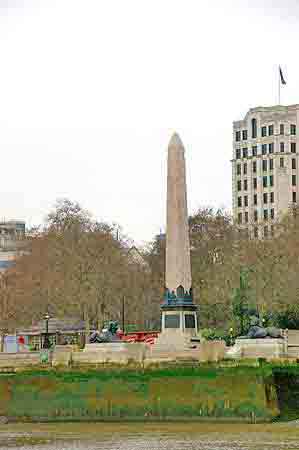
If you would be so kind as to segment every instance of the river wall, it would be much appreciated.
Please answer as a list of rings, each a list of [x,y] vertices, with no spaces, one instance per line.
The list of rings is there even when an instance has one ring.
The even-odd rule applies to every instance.
[[[277,403],[279,410],[279,420],[292,420],[299,419],[299,368],[299,364],[287,367],[282,366],[273,368],[272,374],[273,384],[275,386],[277,399]]]
[[[0,416],[19,421],[114,420],[192,420],[242,420],[251,422],[271,420],[280,413],[278,400],[271,375],[265,375],[260,368],[244,367],[219,368],[214,367],[171,367],[140,370],[112,368],[93,370],[33,370],[14,373],[2,373],[0,377]]]

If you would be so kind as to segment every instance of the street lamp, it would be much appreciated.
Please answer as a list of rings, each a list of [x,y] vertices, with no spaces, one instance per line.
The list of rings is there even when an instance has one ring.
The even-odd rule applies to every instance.
[[[51,345],[49,337],[49,322],[50,316],[48,312],[44,315],[44,319],[46,323],[46,330],[44,340],[43,347],[44,349],[48,349],[52,346]]]
[[[123,296],[122,299],[122,330],[125,335],[125,296]]]

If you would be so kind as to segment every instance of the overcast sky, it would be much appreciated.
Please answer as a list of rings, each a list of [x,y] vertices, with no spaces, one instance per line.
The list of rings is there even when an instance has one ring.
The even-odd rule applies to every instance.
[[[165,226],[166,204],[166,161],[168,141],[175,130],[179,133],[186,149],[189,213],[201,205],[224,206],[231,209],[231,155],[232,121],[242,119],[250,107],[277,104],[277,65],[282,65],[287,84],[282,90],[282,104],[299,103],[299,66],[298,61],[299,25],[299,0],[71,0],[0,0],[0,149],[1,187],[0,218],[24,219],[29,226],[40,223],[57,198],[66,197],[79,202],[99,220],[119,223],[125,232],[138,244],[148,241]]]

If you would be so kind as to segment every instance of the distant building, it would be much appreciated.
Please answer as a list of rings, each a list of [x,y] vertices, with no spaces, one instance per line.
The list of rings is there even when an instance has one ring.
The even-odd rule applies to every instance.
[[[23,253],[23,249],[25,237],[25,221],[2,221],[0,224],[0,273],[3,272],[14,264],[16,258]]]
[[[78,318],[68,317],[58,319],[60,318],[50,317],[48,324],[48,329],[49,339],[52,344],[58,344],[62,345],[71,344],[77,344],[82,345],[86,331],[86,325],[84,321]],[[15,332],[18,337],[22,336],[24,339],[26,344],[29,348],[39,350],[43,345],[43,341],[46,331],[46,325],[45,320],[41,320],[27,329],[19,329]],[[94,327],[91,327],[90,333],[91,332],[95,331]]]
[[[289,209],[293,205],[298,204],[298,148],[299,104],[287,106],[256,107],[249,110],[244,119],[233,122],[232,192],[232,198],[234,222],[247,231],[250,237],[257,238],[266,238],[273,234],[275,224]]]
[[[148,263],[143,256],[136,246],[132,246],[127,252],[128,257],[130,262],[133,264],[137,264],[144,267],[145,269],[149,269],[149,265]]]

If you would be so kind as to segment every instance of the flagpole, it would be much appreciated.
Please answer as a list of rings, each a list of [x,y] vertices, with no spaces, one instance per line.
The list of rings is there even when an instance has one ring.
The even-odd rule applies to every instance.
[[[281,97],[281,83],[280,76],[279,67],[278,70],[278,105],[280,105]]]

